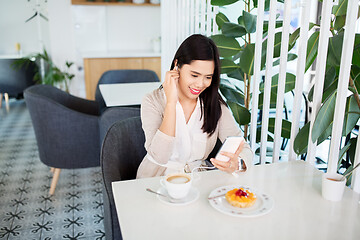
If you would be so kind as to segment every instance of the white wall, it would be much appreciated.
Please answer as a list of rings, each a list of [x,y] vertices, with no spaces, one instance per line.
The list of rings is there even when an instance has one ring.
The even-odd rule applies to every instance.
[[[141,50],[148,51],[152,51],[152,47],[151,40],[160,36],[161,23],[160,22],[160,8],[151,6],[147,7],[143,6],[92,6],[72,5],[70,0],[61,1],[55,0],[49,0],[50,29],[51,49],[54,62],[59,66],[64,66],[66,59],[75,63],[73,70],[76,77],[73,81],[70,88],[71,93],[78,96],[85,97],[85,91],[83,65],[83,55],[90,55],[87,53],[100,51],[104,52],[111,52],[124,50],[129,51],[136,51]]]
[[[12,55],[16,54],[15,44],[19,41],[24,55],[40,51],[37,17],[25,24],[25,20],[33,15],[36,2],[39,1],[43,14],[49,18],[48,22],[41,18],[41,31],[43,40],[45,47],[51,56],[54,62],[60,69],[65,70],[65,61],[71,61],[75,63],[71,70],[76,75],[70,87],[70,92],[75,95],[85,97],[85,91],[83,67],[83,55],[95,51],[111,52],[124,50],[129,51],[152,51],[151,39],[160,37],[161,31],[161,20],[160,7],[147,6],[91,6],[71,5],[71,0],[46,0],[29,0],[0,0],[0,55]]]
[[[46,48],[48,48],[50,40],[49,39],[49,33],[48,22],[42,18],[37,16],[25,24],[27,19],[34,15],[36,6],[36,0],[30,0],[30,3],[26,0],[0,0],[0,55],[13,55],[17,54],[15,47],[15,43],[20,43],[23,55],[27,55],[35,52],[39,52],[40,46],[43,46],[39,42],[38,26],[37,21],[40,19],[41,34]],[[47,9],[47,3],[43,0],[39,0],[40,6],[40,10],[44,16],[48,16]]]

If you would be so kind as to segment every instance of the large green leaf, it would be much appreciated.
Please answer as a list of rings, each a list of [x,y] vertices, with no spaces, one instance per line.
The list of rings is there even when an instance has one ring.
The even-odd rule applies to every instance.
[[[354,47],[352,63],[353,64],[359,67],[360,67],[360,34],[356,34],[355,37]]]
[[[317,140],[317,145],[321,144],[324,141],[329,138],[332,132],[332,121],[331,123],[321,134]]]
[[[265,11],[269,11],[270,5],[270,0],[265,0]],[[285,0],[277,0],[277,2],[284,3]]]
[[[295,87],[295,82],[296,78],[294,74],[290,73],[286,73],[285,91],[285,93],[290,91],[294,89]],[[279,74],[277,74],[272,77],[271,90],[271,91],[273,94],[277,94],[278,82],[278,80]],[[264,90],[264,84],[262,81],[259,88],[260,92],[263,92]]]
[[[356,66],[357,65],[352,65],[351,68],[351,77],[353,80],[356,88],[359,93],[360,91],[360,67]]]
[[[314,32],[311,36],[308,41],[306,58],[305,71],[306,72],[310,66],[311,66],[315,59],[317,55],[318,51],[319,33],[320,32]]]
[[[343,148],[341,148],[339,153],[339,157],[338,161],[340,162],[340,161],[344,156],[346,152],[350,149],[351,144],[350,140]]]
[[[221,73],[224,74],[229,73],[236,70],[236,69],[240,68],[239,66],[232,61],[227,59],[222,59],[220,60],[221,66]]]
[[[312,140],[315,144],[316,141],[319,137],[329,126],[332,123],[334,114],[335,107],[336,93],[335,91],[324,103],[321,107],[315,119],[314,125],[312,131]]]
[[[347,11],[347,6],[348,0],[339,0],[339,4],[338,5],[334,5],[332,11],[332,12],[336,17],[339,16],[345,15]]]
[[[271,91],[270,98],[270,108],[276,108],[277,96],[277,94],[272,92]],[[259,95],[259,101],[258,108],[261,109],[263,108],[263,102],[264,94],[262,91]]]
[[[350,140],[350,144],[351,144],[349,149],[348,152],[350,160],[352,164],[353,165],[354,165],[355,155],[356,148],[358,137],[354,138],[351,138]]]
[[[343,16],[338,16],[336,17],[334,26],[335,30],[339,31],[340,29],[344,27],[346,18],[346,15],[341,15]]]
[[[218,6],[223,6],[232,4],[240,0],[211,0],[211,5]]]
[[[336,82],[337,84],[337,76],[336,69],[333,67],[328,67],[326,70],[324,82],[324,92],[326,92],[328,88]],[[313,85],[309,92],[308,97],[309,101],[313,102],[313,95],[314,87]],[[323,94],[323,99],[322,102],[330,95]],[[336,87],[337,89],[337,85],[335,85]],[[324,96],[325,96],[327,97],[324,98]]]
[[[349,96],[351,97],[348,97],[346,105],[344,121],[343,126],[342,136],[347,136],[354,128],[358,121],[360,116],[360,112],[357,104],[356,101],[353,96]],[[322,142],[330,137],[332,133],[333,121],[333,117],[330,118],[332,119],[329,119],[327,127],[325,124],[324,129],[320,135],[317,139],[317,143],[318,145],[322,143]],[[314,123],[314,128],[317,127]],[[334,91],[334,95],[336,95],[335,93]],[[316,119],[315,122],[316,124]]]
[[[214,35],[210,37],[214,41],[218,48],[221,57],[229,57],[234,55],[241,51],[242,49],[239,44],[237,40],[234,38],[227,37],[221,34],[217,35]]]
[[[249,123],[250,123],[251,114],[250,114],[249,110],[242,106],[237,103],[231,102],[229,101],[227,102],[233,114],[235,119],[239,125],[245,125]]]
[[[258,0],[252,0],[253,2],[254,9],[255,8],[257,8],[258,4]]]
[[[264,33],[268,31],[269,21],[264,21],[263,24],[263,31]],[[283,21],[281,20],[277,20],[275,23],[275,28],[279,28],[283,26]]]
[[[261,129],[262,125],[258,125],[257,127],[256,136],[256,143],[259,143],[261,140]],[[268,134],[267,136],[267,140],[268,142],[272,142],[274,141],[273,137]]]
[[[300,36],[300,27],[298,28],[290,35],[289,40],[289,50],[293,48],[293,46],[295,46],[297,40]],[[309,26],[309,31],[316,25],[315,23],[311,23],[310,21]]]
[[[241,50],[240,52],[239,52],[233,56],[232,57],[232,61],[234,61],[235,63],[236,60],[241,58],[242,52]]]
[[[243,11],[243,19],[245,28],[248,33],[254,33],[256,30],[256,22],[257,16],[251,14],[246,11]]]
[[[237,24],[229,22],[224,22],[222,26],[222,33],[227,37],[241,37],[248,33],[247,32],[245,28],[239,24]]]
[[[347,136],[354,128],[358,121],[360,116],[360,111],[354,96],[352,95],[347,98],[344,121],[343,136]]]
[[[343,43],[343,39],[344,35],[342,31],[341,33],[333,37],[329,38],[328,52],[327,61],[327,65],[334,66],[340,66],[341,56]]]
[[[336,80],[329,86],[325,89],[324,90],[323,94],[322,101],[323,102],[331,95],[335,92],[337,91],[338,83],[337,77]]]
[[[280,56],[281,44],[281,32],[279,32],[275,34],[274,43],[274,52],[273,57],[276,58]],[[266,39],[262,44],[262,50],[261,68],[262,70],[265,66],[266,58],[267,49],[267,45],[268,39]]]
[[[310,125],[310,122],[309,122],[303,126],[299,131],[294,141],[294,145],[293,147],[296,154],[300,155],[306,152],[307,150],[308,141]]]
[[[245,48],[240,59],[240,61],[239,65],[241,69],[243,72],[248,74],[253,75],[254,54],[255,48],[255,44],[248,44]]]
[[[245,27],[244,18],[243,14],[242,16],[241,14],[238,18],[238,24]]]
[[[232,87],[226,84],[220,84],[220,90],[222,94],[227,100],[227,101],[236,103],[242,105],[244,105],[244,95],[239,92],[239,91]]]
[[[228,22],[229,22],[229,20],[223,13],[219,12],[216,16],[216,22],[220,29],[222,28],[223,23]]]
[[[290,139],[291,131],[291,122],[287,120],[283,119],[282,120],[282,124],[281,137],[283,138]],[[275,131],[275,118],[269,118],[269,122],[268,129],[271,133],[274,133]]]
[[[231,72],[227,74],[228,77],[236,79],[243,81],[244,81],[244,74],[240,68],[235,69],[237,70]]]

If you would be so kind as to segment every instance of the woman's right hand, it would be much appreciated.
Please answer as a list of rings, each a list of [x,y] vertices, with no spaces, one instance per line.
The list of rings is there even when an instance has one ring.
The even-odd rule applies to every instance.
[[[178,84],[179,76],[180,78],[179,72],[175,66],[174,69],[166,72],[165,76],[165,80],[163,84],[162,85],[165,92],[166,98],[168,103],[176,103],[178,100]]]

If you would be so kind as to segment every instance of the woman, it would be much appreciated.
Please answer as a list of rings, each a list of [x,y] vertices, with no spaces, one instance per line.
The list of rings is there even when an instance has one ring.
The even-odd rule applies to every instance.
[[[146,139],[145,146],[147,153],[139,167],[136,178],[160,176],[175,172],[190,172],[194,169],[204,165],[204,161],[213,149],[218,137],[223,143],[227,136],[241,136],[241,132],[230,111],[218,92],[220,80],[220,62],[217,48],[212,40],[202,35],[196,34],[187,38],[180,46],[176,53],[171,66],[171,70],[166,73],[164,82],[160,88],[155,90],[144,98],[141,108],[142,125]],[[223,171],[230,173],[248,169],[252,164],[253,154],[247,143],[242,142],[235,153],[221,153],[231,159],[227,163],[212,158],[211,161],[214,166]]]

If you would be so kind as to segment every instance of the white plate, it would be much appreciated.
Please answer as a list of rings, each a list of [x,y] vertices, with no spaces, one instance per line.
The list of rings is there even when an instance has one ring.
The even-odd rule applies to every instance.
[[[169,198],[158,195],[157,196],[159,200],[167,204],[172,205],[178,205],[176,206],[182,205],[186,205],[191,203],[195,201],[199,198],[199,192],[196,188],[192,187],[191,188],[188,195],[185,198],[181,199],[175,201],[177,202],[171,202],[170,203]],[[163,187],[162,187],[157,190],[158,193],[168,196],[167,190]]]
[[[260,216],[266,214],[271,211],[274,205],[273,199],[268,195],[245,186],[233,185],[226,186],[220,187],[215,189],[210,193],[209,198],[221,195],[223,196],[211,199],[209,199],[210,205],[219,211],[225,214],[233,216],[242,217],[251,217]],[[242,188],[250,191],[254,193],[257,197],[257,199],[254,205],[248,208],[240,208],[232,206],[225,198],[225,193],[235,188]]]

